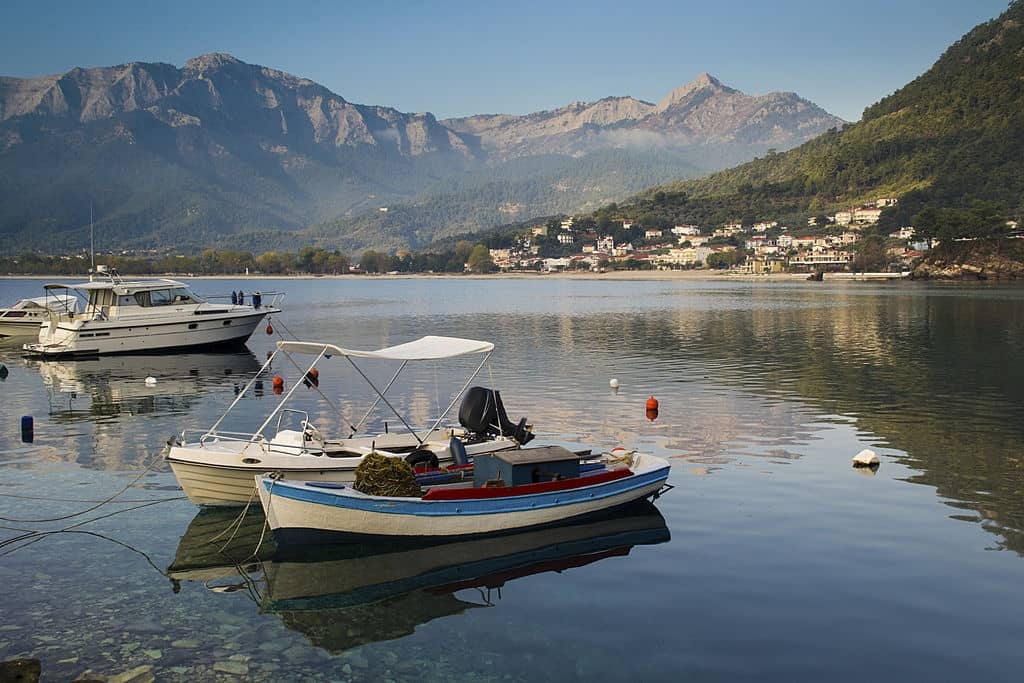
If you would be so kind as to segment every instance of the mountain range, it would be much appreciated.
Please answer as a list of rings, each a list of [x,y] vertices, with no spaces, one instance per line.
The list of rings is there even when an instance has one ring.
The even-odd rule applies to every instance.
[[[227,241],[250,249],[305,241],[341,248],[423,246],[439,236],[483,229],[502,222],[601,205],[661,181],[704,174],[776,149],[788,149],[844,122],[791,92],[749,97],[705,73],[656,104],[628,97],[612,97],[523,116],[486,115],[440,120],[430,113],[404,113],[389,107],[355,104],[312,81],[219,53],[191,58],[182,68],[167,64],[138,62],[111,67],[73,69],[65,73],[35,78],[0,77],[0,232],[6,252],[78,248],[88,243],[89,205],[93,204],[97,231],[108,246],[193,250]]]
[[[828,132],[784,153],[773,154],[702,178],[652,187],[616,207],[632,216],[646,215],[653,222],[718,225],[734,221],[776,220],[792,226],[805,225],[809,217],[886,197],[899,197],[899,204],[882,212],[879,227],[884,231],[912,224],[914,217],[925,208],[968,209],[976,201],[995,202],[1007,216],[1018,217],[1024,210],[1024,1],[1015,0],[1003,14],[972,29],[946,50],[930,69],[893,94],[866,108],[861,121]]]

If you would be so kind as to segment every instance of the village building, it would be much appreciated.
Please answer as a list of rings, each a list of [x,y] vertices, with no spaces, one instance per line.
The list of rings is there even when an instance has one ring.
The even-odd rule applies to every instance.
[[[914,228],[910,226],[905,226],[894,232],[889,234],[889,237],[896,239],[903,240],[908,240],[913,238],[915,232]]]
[[[854,210],[852,219],[854,223],[867,223],[872,224],[878,222],[882,209],[875,207],[861,207]]]
[[[700,234],[701,230],[699,226],[695,225],[679,225],[673,227],[671,230],[672,234],[679,236],[695,236]]]

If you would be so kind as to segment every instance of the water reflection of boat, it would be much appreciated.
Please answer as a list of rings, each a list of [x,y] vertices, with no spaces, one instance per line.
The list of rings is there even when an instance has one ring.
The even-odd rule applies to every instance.
[[[266,519],[259,509],[242,510],[225,508],[207,508],[200,511],[192,521],[180,539],[173,562],[167,569],[167,575],[174,581],[200,581],[205,582],[246,576],[260,571],[259,561],[270,558],[275,553],[275,545],[269,534],[263,534]]]
[[[240,388],[259,370],[260,364],[250,351],[215,353],[193,353],[173,355],[136,355],[106,356],[77,360],[26,360],[27,364],[39,370],[44,384],[50,393],[52,414],[72,418],[79,415],[88,416],[166,412],[186,408],[192,398],[201,394],[205,386],[222,387],[225,379],[237,379]],[[81,396],[89,396],[90,402],[88,409],[82,410],[73,404]],[[155,378],[156,384],[146,385],[147,377]]]
[[[288,627],[306,634],[313,644],[335,653],[367,643],[396,638],[412,633],[417,626],[438,618],[493,604],[485,591],[483,602],[460,598],[456,593],[465,589],[498,590],[509,581],[536,574],[584,566],[606,558],[628,555],[633,546],[667,542],[671,537],[663,517],[652,504],[644,502],[631,508],[627,514],[591,522],[515,534],[422,547],[346,545],[306,553],[278,551],[273,560],[263,563],[265,582],[262,609],[277,614]]]

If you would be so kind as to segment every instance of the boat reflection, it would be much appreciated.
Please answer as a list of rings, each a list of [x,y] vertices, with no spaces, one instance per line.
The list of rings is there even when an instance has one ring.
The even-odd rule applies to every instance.
[[[185,581],[202,582],[212,589],[227,592],[257,578],[262,570],[260,562],[272,557],[276,549],[272,535],[268,532],[264,534],[265,518],[259,507],[245,509],[216,507],[202,509],[190,523],[180,540],[173,561],[166,571],[176,592],[180,591],[180,582]],[[212,582],[226,580],[226,584],[215,586]]]
[[[189,408],[193,399],[202,393],[206,387],[222,388],[226,379],[241,388],[261,367],[253,353],[246,350],[234,352],[106,356],[75,360],[42,360],[26,359],[24,363],[39,370],[48,394],[51,416],[68,421],[122,415],[181,412]],[[156,381],[146,384],[149,377]]]
[[[634,546],[668,542],[671,535],[661,514],[650,502],[643,501],[612,517],[540,530],[437,545],[355,545],[321,546],[314,549],[273,549],[270,534],[262,534],[263,515],[250,509],[227,549],[221,549],[231,532],[227,528],[240,516],[237,510],[204,510],[198,514],[182,539],[169,573],[173,581],[201,581],[213,591],[245,590],[258,601],[263,612],[277,615],[287,627],[302,633],[315,645],[335,654],[364,644],[403,637],[432,620],[461,613],[470,609],[494,606],[506,582],[537,574],[585,566],[606,558],[628,556]],[[257,556],[267,558],[260,562],[251,556],[263,537]],[[467,596],[458,594],[469,589],[480,591]]]

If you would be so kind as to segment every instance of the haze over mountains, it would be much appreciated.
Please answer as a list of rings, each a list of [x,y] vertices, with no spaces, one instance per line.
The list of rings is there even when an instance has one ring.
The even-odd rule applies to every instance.
[[[704,74],[656,103],[616,96],[523,116],[484,115],[439,121],[431,113],[404,113],[388,107],[354,104],[312,81],[215,53],[190,59],[182,68],[160,63],[134,63],[27,79],[0,77],[0,228],[5,252],[73,248],[88,244],[88,203],[94,203],[98,230],[107,245],[193,249],[230,242],[242,247],[294,246],[296,239],[343,248],[421,246],[440,236],[560,211],[572,211],[613,201],[658,182],[698,175],[749,159],[771,148],[787,149],[843,122],[791,92],[749,97]]]

